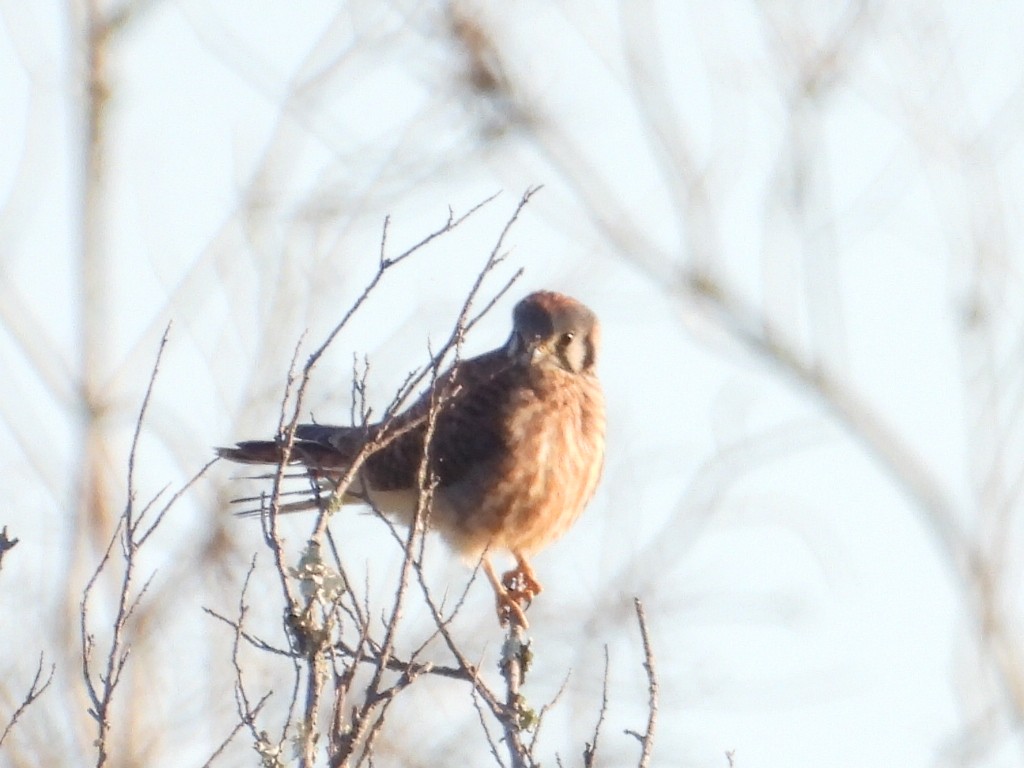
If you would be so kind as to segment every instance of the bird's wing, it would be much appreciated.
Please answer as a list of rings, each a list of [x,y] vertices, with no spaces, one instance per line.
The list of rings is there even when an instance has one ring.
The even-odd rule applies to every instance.
[[[422,458],[424,439],[431,410],[438,402],[430,450],[430,470],[442,487],[456,483],[474,468],[501,455],[506,445],[502,417],[510,386],[517,370],[501,349],[489,353],[463,361],[439,378],[427,393],[390,423],[375,425],[376,434],[386,441],[385,445],[367,460],[366,472],[371,486],[379,490],[397,490],[415,488]],[[398,436],[387,442],[389,433]]]
[[[437,407],[430,452],[430,470],[443,487],[457,482],[476,467],[501,455],[507,445],[503,427],[503,415],[510,391],[522,374],[501,349],[461,362],[438,378],[431,388],[405,411],[386,421],[363,427],[353,427],[318,424],[301,424],[297,426],[289,461],[317,469],[344,472],[368,442],[374,451],[366,460],[364,473],[373,489],[383,491],[417,488],[425,434],[432,407]],[[218,448],[219,456],[240,462],[273,464],[281,460],[283,447],[278,441],[244,441],[231,448]]]

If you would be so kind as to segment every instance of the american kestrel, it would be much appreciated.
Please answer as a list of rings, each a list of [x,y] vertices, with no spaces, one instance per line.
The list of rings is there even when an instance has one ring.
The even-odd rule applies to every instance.
[[[592,497],[602,472],[605,447],[605,410],[602,390],[595,369],[599,340],[599,323],[594,313],[583,304],[563,294],[543,290],[526,296],[514,308],[512,333],[505,346],[456,364],[408,409],[389,420],[362,428],[303,423],[297,427],[289,461],[306,466],[315,477],[339,480],[368,440],[382,446],[369,455],[343,499],[343,503],[370,503],[385,514],[408,525],[415,514],[420,491],[418,480],[430,408],[438,402],[428,454],[429,468],[435,486],[427,523],[467,560],[480,562],[496,593],[500,621],[528,626],[521,603],[528,603],[542,590],[528,558],[567,532]],[[274,464],[282,460],[282,441],[242,441],[234,447],[217,449],[219,456],[239,463]],[[513,555],[517,566],[498,579],[489,556],[504,549]],[[316,507],[320,499],[282,505],[283,510]]]

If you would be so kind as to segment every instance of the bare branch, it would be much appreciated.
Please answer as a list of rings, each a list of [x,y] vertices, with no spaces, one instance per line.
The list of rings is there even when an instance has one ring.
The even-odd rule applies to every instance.
[[[522,628],[516,621],[511,621],[506,639],[502,649],[499,667],[506,684],[505,707],[499,718],[504,730],[504,740],[509,753],[512,768],[531,768],[532,762],[529,758],[529,753],[521,738],[522,732],[533,727],[537,716],[527,705],[520,689],[532,660],[532,654],[529,641],[524,641]]]
[[[49,673],[45,681],[40,684],[43,672],[44,656],[41,652],[36,671],[28,691],[21,702],[12,715],[0,736],[0,746],[2,746],[6,738],[26,709],[48,689],[52,682],[55,673],[56,665],[51,664]]]
[[[472,702],[489,748],[490,752],[496,763],[501,768],[505,768],[506,764],[499,754],[498,747],[489,727],[484,709],[481,705],[479,692],[475,684],[470,691]]]
[[[169,322],[160,341],[156,357],[135,425],[128,458],[127,491],[128,500],[125,509],[126,534],[134,535],[133,505],[136,494],[134,481],[135,471],[135,462],[142,428],[149,405],[156,379],[158,375],[160,363],[167,344],[171,326]]]
[[[645,768],[649,765],[652,752],[658,712],[658,697],[659,689],[655,665],[655,660],[642,601],[638,598],[634,598],[634,606],[643,644],[644,656],[643,665],[648,678],[648,719],[646,728],[643,734],[630,730],[626,730],[627,734],[634,736],[641,744],[642,751],[638,764],[638,768]]]
[[[571,668],[566,674],[559,688],[551,699],[543,705],[537,715],[532,728],[533,734],[528,748],[528,752],[532,761],[536,752],[536,747],[541,730],[547,714],[555,707],[562,697],[568,686],[572,673]]]
[[[138,520],[135,515],[135,498],[134,471],[141,432],[168,339],[169,325],[161,340],[136,422],[128,459],[126,503],[99,563],[84,588],[79,608],[83,678],[91,704],[89,712],[97,724],[97,735],[94,743],[97,750],[97,768],[105,765],[109,757],[108,740],[112,725],[112,706],[115,693],[129,658],[130,650],[126,640],[127,624],[146,592],[152,577],[146,581],[133,598],[131,594],[137,554],[142,544],[137,537]],[[121,544],[122,571],[115,612],[111,627],[112,631],[103,671],[95,674],[92,669],[92,654],[95,647],[94,637],[88,630],[90,597],[97,581],[110,562],[115,543]],[[162,512],[154,526],[163,518]],[[153,532],[152,526],[146,536]]]
[[[604,647],[604,669],[602,681],[602,699],[598,719],[595,725],[591,742],[586,744],[583,753],[583,760],[584,768],[593,768],[597,753],[600,732],[606,715],[608,703],[608,694],[610,659],[607,643]]]
[[[137,539],[138,547],[144,546],[151,535],[159,528],[166,514],[196,483],[200,479],[205,476],[207,472],[220,459],[214,458],[209,461],[174,493],[157,514],[155,519]],[[136,527],[142,524],[145,514],[149,507],[138,516]]]
[[[308,374],[334,340],[364,303],[383,278],[388,269],[401,263],[422,249],[435,239],[455,229],[477,212],[499,196],[495,193],[474,206],[457,218],[449,209],[449,216],[444,224],[395,257],[386,257],[387,234],[391,217],[385,217],[381,240],[381,251],[378,270],[359,296],[317,349],[310,356],[304,368],[304,374]]]

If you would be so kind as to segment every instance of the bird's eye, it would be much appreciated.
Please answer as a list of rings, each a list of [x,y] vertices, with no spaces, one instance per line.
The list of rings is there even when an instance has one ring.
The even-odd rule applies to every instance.
[[[559,346],[564,348],[570,344],[574,338],[575,334],[572,332],[567,332],[562,335],[559,340]]]

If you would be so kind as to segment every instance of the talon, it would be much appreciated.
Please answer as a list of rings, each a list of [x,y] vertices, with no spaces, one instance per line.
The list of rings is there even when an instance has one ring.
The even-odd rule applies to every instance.
[[[498,619],[501,626],[505,627],[511,622],[524,629],[528,629],[529,625],[523,608],[520,603],[525,600],[528,604],[536,592],[531,590],[529,582],[522,579],[525,574],[518,573],[514,571],[504,574],[503,579],[499,580],[488,559],[484,558],[481,564],[495,592]],[[529,578],[535,586],[540,587],[533,579]]]
[[[497,613],[500,626],[507,627],[511,621],[523,629],[529,629],[529,624],[522,607],[519,603],[517,597],[508,592],[496,593]]]
[[[518,600],[524,600],[529,604],[544,589],[537,579],[532,569],[524,560],[517,558],[517,567],[503,574],[502,584],[506,590]]]

